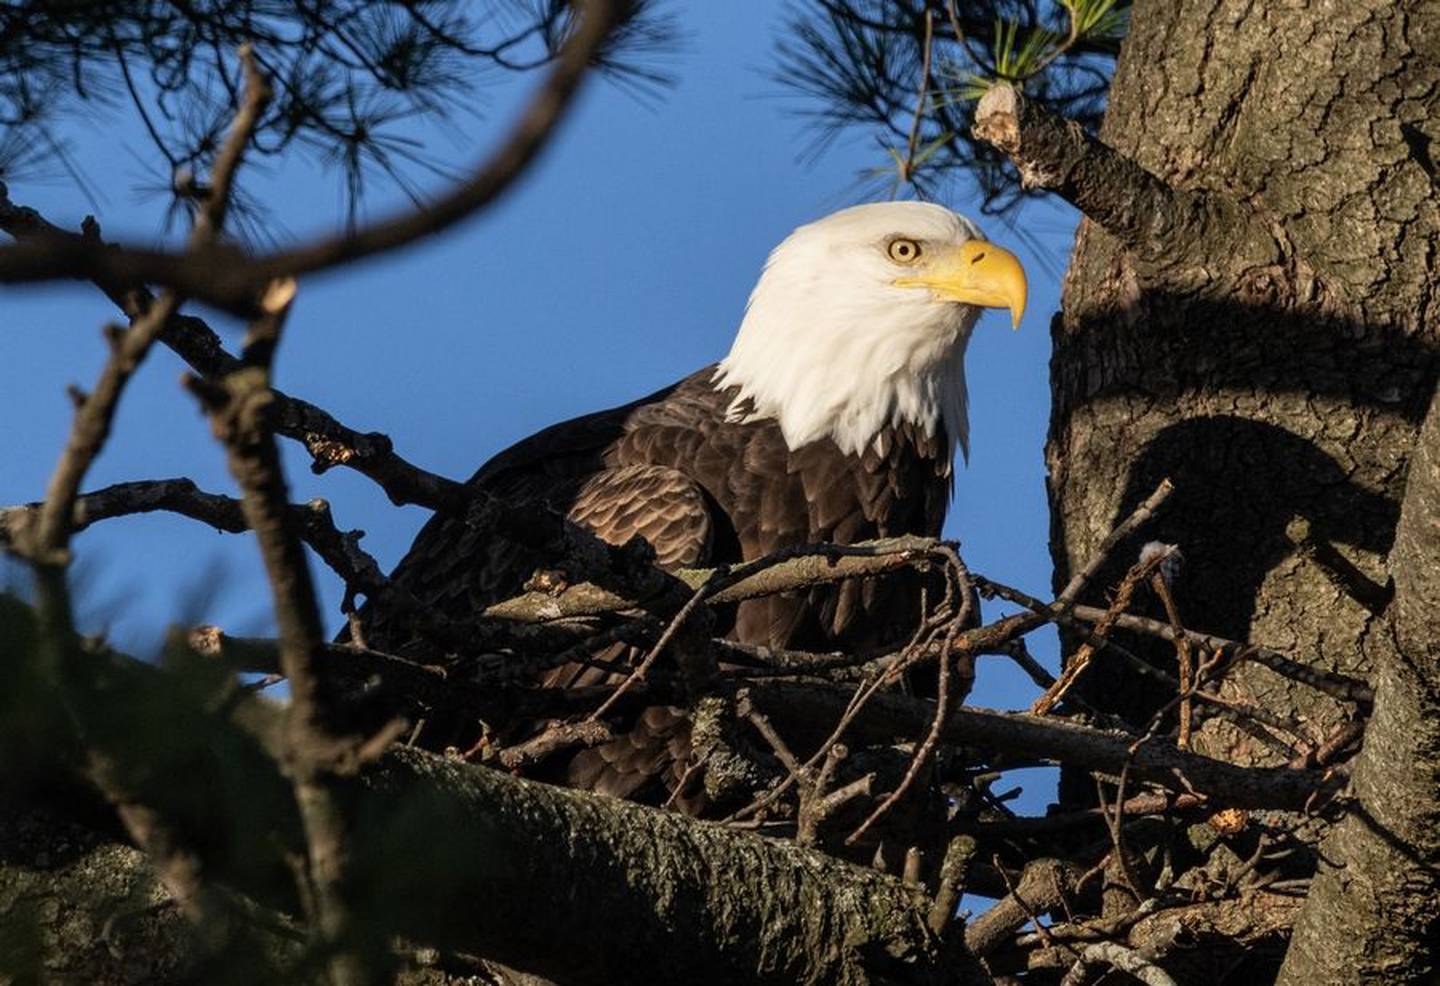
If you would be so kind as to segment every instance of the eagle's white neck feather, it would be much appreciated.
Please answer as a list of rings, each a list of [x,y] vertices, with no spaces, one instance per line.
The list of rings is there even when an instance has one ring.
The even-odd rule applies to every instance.
[[[739,389],[730,413],[738,417],[776,419],[791,450],[828,436],[845,452],[859,455],[878,441],[886,428],[908,422],[932,437],[942,424],[953,454],[956,442],[968,456],[967,396],[963,355],[979,309],[933,298],[929,291],[893,286],[897,272],[884,253],[887,242],[897,234],[923,241],[959,242],[980,236],[973,225],[942,207],[914,202],[879,204],[848,209],[798,229],[773,251],[751,296],[735,343],[716,371],[716,387]]]

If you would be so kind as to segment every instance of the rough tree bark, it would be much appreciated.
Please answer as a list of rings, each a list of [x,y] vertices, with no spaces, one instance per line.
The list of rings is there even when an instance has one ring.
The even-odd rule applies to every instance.
[[[1172,477],[1178,492],[1148,536],[1180,545],[1187,562],[1177,593],[1187,625],[1238,639],[1262,642],[1310,664],[1373,679],[1376,711],[1355,769],[1351,808],[1321,845],[1321,869],[1281,977],[1287,983],[1431,981],[1436,945],[1437,704],[1435,450],[1440,424],[1430,422],[1417,457],[1417,434],[1435,393],[1440,231],[1440,178],[1433,149],[1440,117],[1440,5],[1382,0],[1258,4],[1227,0],[1138,2],[1114,79],[1101,139],[1155,177],[1113,166],[1020,167],[1028,181],[1060,191],[1085,210],[1053,335],[1053,411],[1048,446],[1053,550],[1058,584],[1161,476]],[[1251,665],[1228,672],[1224,688],[1299,724],[1316,744],[1354,714],[1353,709]],[[1141,721],[1166,697],[1122,667],[1101,662],[1081,685],[1089,700]],[[1240,762],[1271,762],[1275,751],[1214,720],[1195,739],[1199,750]],[[1312,842],[1325,830],[1294,815],[1265,819]],[[1093,799],[1090,778],[1075,777],[1061,788],[1066,800]],[[1174,661],[1162,646],[1129,639],[1156,662]]]
[[[354,926],[377,947],[392,933],[452,956],[482,956],[571,984],[627,982],[925,984],[986,982],[958,937],[937,937],[926,922],[931,902],[922,888],[809,848],[604,797],[515,778],[502,771],[398,747],[342,791],[355,805],[349,842],[358,902]],[[0,735],[0,943],[0,982],[266,982],[249,953],[218,955],[196,945],[146,861],[109,843],[124,836],[110,812],[67,766],[59,743],[39,754],[36,738],[55,734],[43,724],[23,734]],[[279,956],[305,950],[306,935],[283,915],[299,915],[301,904],[287,868],[305,843],[298,807],[274,759],[284,749],[285,723],[275,706],[234,691],[227,674],[199,665],[166,674],[118,655],[94,655],[108,701],[100,708],[79,710],[90,730],[126,731],[137,740],[124,765],[138,769],[137,797],[165,803],[167,819],[193,840],[203,878],[239,907],[238,935]],[[14,604],[0,612],[0,652],[7,652],[5,631],[25,622]]]
[[[1396,589],[1387,630],[1394,648],[1378,659],[1376,709],[1354,769],[1354,806],[1323,844],[1318,874],[1278,980],[1284,986],[1363,982],[1392,983],[1434,983],[1440,957],[1436,955],[1440,907],[1440,671],[1440,463],[1440,402],[1437,398],[1429,412],[1414,455],[1391,563]]]
[[[959,946],[946,950],[924,926],[928,897],[895,878],[790,843],[769,840],[611,799],[513,778],[498,771],[397,749],[363,782],[368,799],[354,831],[358,872],[372,906],[388,909],[385,925],[430,944],[521,966],[565,983],[687,982],[691,983],[966,984],[987,980]],[[195,982],[186,927],[141,854],[12,801],[0,810],[0,931],[35,948],[32,965],[60,982]],[[237,855],[205,861],[209,876],[252,895],[270,928],[295,905],[273,863]],[[235,804],[218,797],[181,822],[196,831],[218,829]],[[234,798],[281,792],[281,780],[252,775]],[[298,818],[281,819],[270,837],[298,846]],[[277,952],[304,944],[292,927],[292,936],[256,935]],[[5,953],[0,979],[18,965],[14,955]],[[198,981],[216,981],[213,970]]]
[[[1149,535],[1180,545],[1187,561],[1178,596],[1187,624],[1237,639],[1261,641],[1314,665],[1366,675],[1373,671],[1387,567],[1411,447],[1434,386],[1440,209],[1430,144],[1440,111],[1440,6],[1380,0],[1270,4],[1205,0],[1138,3],[1116,72],[1101,139],[1189,197],[1171,214],[1153,214],[1131,184],[1115,182],[1111,206],[1133,233],[1126,242],[1087,219],[1080,230],[1054,331],[1053,414],[1048,445],[1054,552],[1059,583],[1160,476],[1173,477],[1178,493]],[[1302,720],[1317,740],[1347,714],[1345,707],[1251,666],[1227,674],[1227,688]],[[1119,667],[1093,668],[1084,689],[1090,698],[1140,718],[1159,698]],[[1198,739],[1202,750],[1251,762],[1275,755],[1232,729],[1216,725]],[[1161,661],[1165,650],[1134,641]]]

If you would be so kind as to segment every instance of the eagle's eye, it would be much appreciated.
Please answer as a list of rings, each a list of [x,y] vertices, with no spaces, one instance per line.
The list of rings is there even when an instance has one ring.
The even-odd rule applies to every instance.
[[[896,238],[889,243],[887,250],[889,258],[896,263],[905,264],[911,264],[918,260],[922,252],[920,244],[914,240],[906,238]]]

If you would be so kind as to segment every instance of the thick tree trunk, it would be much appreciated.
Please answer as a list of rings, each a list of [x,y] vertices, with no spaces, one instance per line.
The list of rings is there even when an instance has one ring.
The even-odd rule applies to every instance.
[[[1396,589],[1388,627],[1395,649],[1378,661],[1376,710],[1355,768],[1352,808],[1324,843],[1319,871],[1281,972],[1281,986],[1366,983],[1433,983],[1440,967],[1436,936],[1440,925],[1440,401],[1434,401],[1414,456],[1391,563]]]
[[[1177,596],[1187,624],[1228,637],[1262,642],[1316,666],[1369,676],[1385,640],[1376,623],[1410,450],[1434,387],[1440,207],[1430,141],[1440,137],[1440,5],[1369,0],[1278,4],[1203,0],[1138,2],[1113,83],[1102,139],[1173,187],[1193,194],[1169,215],[1147,214],[1143,198],[1113,203],[1119,222],[1082,224],[1054,329],[1053,414],[1048,449],[1057,581],[1063,583],[1114,524],[1165,475],[1178,491],[1144,538],[1179,544],[1187,560]],[[1299,721],[1315,743],[1351,713],[1346,707],[1253,665],[1231,670],[1224,688]],[[1087,673],[1089,699],[1140,719],[1162,699],[1120,666],[1101,664]],[[1284,755],[1223,724],[1211,725],[1199,739],[1201,749],[1247,762],[1271,762]],[[1164,649],[1135,641],[1157,661],[1174,660]]]
[[[1382,0],[1269,4],[1184,1],[1138,3],[1116,74],[1101,139],[1120,156],[1053,130],[1009,134],[993,123],[991,140],[1011,152],[1026,137],[1063,167],[1030,169],[1029,178],[1066,196],[1086,211],[1054,328],[1053,411],[1048,450],[1056,579],[1062,584],[1116,522],[1165,476],[1178,490],[1145,537],[1179,545],[1187,562],[1177,593],[1186,624],[1227,637],[1270,645],[1305,663],[1374,679],[1375,709],[1344,815],[1319,852],[1320,870],[1283,971],[1284,983],[1429,981],[1435,963],[1437,823],[1440,818],[1440,737],[1434,728],[1440,673],[1435,661],[1435,450],[1428,447],[1406,484],[1420,426],[1435,393],[1440,232],[1440,180],[1432,147],[1440,131],[1440,5]],[[1222,692],[1256,702],[1294,725],[1304,746],[1317,746],[1357,710],[1251,664],[1227,670]],[[1089,699],[1142,722],[1167,697],[1119,666],[1102,662],[1090,670],[1082,688]],[[1241,762],[1275,762],[1297,751],[1212,720],[1196,739],[1201,751]],[[1264,821],[1313,843],[1326,828],[1294,813]],[[1089,800],[1094,789],[1088,778],[1064,786],[1063,798]],[[1174,660],[1163,647],[1127,640],[1158,663]]]

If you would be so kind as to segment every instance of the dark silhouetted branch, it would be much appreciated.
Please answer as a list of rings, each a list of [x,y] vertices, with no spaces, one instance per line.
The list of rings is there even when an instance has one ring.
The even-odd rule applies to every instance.
[[[214,383],[192,378],[189,384],[210,415],[215,436],[224,444],[230,469],[242,491],[242,510],[259,546],[271,592],[279,635],[281,664],[292,696],[287,710],[283,760],[291,779],[305,834],[307,850],[302,898],[309,906],[312,929],[327,952],[333,986],[359,986],[379,980],[373,943],[366,947],[357,931],[351,877],[350,821],[344,811],[340,780],[383,749],[394,730],[370,739],[335,735],[329,726],[333,715],[316,656],[326,645],[317,599],[301,540],[292,525],[280,457],[268,416],[273,404],[269,387],[271,361],[296,291],[295,281],[276,281],[261,302],[263,314],[252,323],[246,341],[243,368]]]
[[[1272,649],[1261,646],[1244,644],[1225,638],[1187,628],[1186,633],[1192,641],[1213,650],[1227,650],[1244,660],[1259,664],[1285,677],[1303,683],[1335,698],[1368,707],[1373,700],[1373,691],[1366,681],[1341,673],[1328,671],[1298,662]],[[1169,624],[1130,614],[1123,614],[1115,617],[1115,625],[1119,628],[1174,642],[1174,630]],[[1072,615],[1081,620],[1093,623],[1103,618],[1107,611],[1097,607],[1075,606]]]
[[[941,740],[958,746],[1048,761],[1117,775],[1130,759],[1134,736],[1073,724],[1059,719],[964,707],[952,710],[943,724]],[[1139,779],[1177,793],[1193,793],[1210,799],[1215,806],[1303,808],[1315,792],[1334,785],[1323,773],[1283,767],[1247,768],[1153,742],[1135,750],[1130,773]],[[934,702],[884,691],[874,696],[849,728],[850,741],[886,742],[894,738],[922,735],[934,717]],[[756,704],[776,718],[782,709],[787,715],[822,722],[838,720],[848,706],[853,690],[829,684],[763,681],[750,685]]]
[[[107,441],[123,391],[182,301],[172,288],[126,329],[106,329],[111,352],[91,393],[77,396],[77,409],[65,448],[47,486],[45,500],[32,511],[30,523],[12,526],[6,517],[4,541],[33,564],[42,635],[41,648],[48,660],[43,674],[70,697],[64,702],[69,723],[84,751],[86,775],[115,809],[131,838],[147,855],[183,913],[201,933],[205,950],[214,954],[231,942],[230,911],[224,899],[202,877],[202,866],[190,839],[134,783],[137,772],[112,734],[94,725],[94,709],[109,700],[98,685],[97,658],[76,639],[66,571],[80,484]],[[216,161],[211,194],[200,210],[189,240],[190,251],[202,249],[214,240],[222,224],[243,153],[271,96],[246,52],[241,52],[248,79],[242,103]]]
[[[458,482],[427,472],[396,454],[388,436],[373,432],[361,432],[344,425],[323,409],[274,389],[276,433],[303,443],[312,456],[312,470],[319,474],[339,464],[355,470],[375,481],[396,505],[416,504],[432,508],[461,512],[473,497]],[[240,369],[240,361],[225,350],[217,333],[199,317],[174,313],[161,329],[160,339],[201,375],[213,380]],[[33,208],[14,204],[0,181],[0,228],[20,241],[40,246],[93,240],[106,249],[117,249],[101,241],[97,223],[87,221],[84,235],[66,231],[49,222]],[[99,276],[93,281],[133,323],[145,318],[157,301],[143,283]]]
[[[226,245],[211,245],[182,254],[132,248],[113,249],[86,238],[26,242],[0,251],[0,281],[13,282],[80,277],[111,284],[160,283],[187,297],[203,300],[244,317],[255,316],[261,294],[274,279],[312,273],[398,248],[443,231],[486,206],[511,185],[542,150],[565,115],[584,75],[602,48],[617,17],[614,0],[585,0],[576,26],[547,77],[499,148],[461,183],[431,203],[355,231],[337,235],[267,257],[251,258]]]

